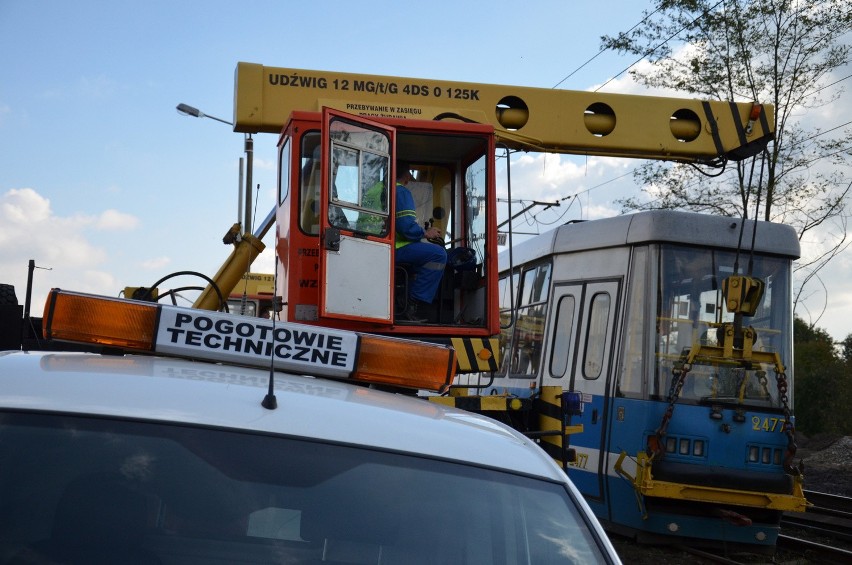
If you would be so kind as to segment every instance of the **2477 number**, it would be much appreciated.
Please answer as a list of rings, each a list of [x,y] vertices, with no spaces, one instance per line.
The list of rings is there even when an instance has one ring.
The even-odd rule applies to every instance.
[[[783,418],[769,417],[761,418],[757,416],[752,416],[753,431],[764,431],[769,432],[782,431],[784,422]]]

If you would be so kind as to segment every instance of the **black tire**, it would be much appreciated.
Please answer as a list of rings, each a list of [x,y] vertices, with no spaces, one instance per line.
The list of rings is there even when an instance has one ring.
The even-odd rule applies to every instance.
[[[13,305],[17,306],[18,304],[17,298],[15,292],[14,286],[9,284],[0,284],[0,305]]]

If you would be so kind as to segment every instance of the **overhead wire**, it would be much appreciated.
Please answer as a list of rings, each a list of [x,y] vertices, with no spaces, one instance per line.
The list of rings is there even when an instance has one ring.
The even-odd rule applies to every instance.
[[[563,202],[570,199],[571,201],[559,217],[554,220],[547,222],[538,221],[537,216],[546,210],[533,214],[528,211],[524,212],[524,220],[527,225],[531,226],[536,224],[544,226],[552,225],[561,220],[573,206],[574,201],[579,201],[580,196],[607,185],[634,173],[636,168],[623,174],[593,186],[583,190],[575,192],[560,199],[559,202]],[[523,203],[526,201],[522,199],[518,202]]]
[[[631,68],[656,51],[674,38],[687,28],[694,25],[697,22],[708,12],[713,10],[726,0],[720,0],[718,2],[698,16],[688,24],[678,30],[662,42],[658,44],[652,49],[649,50],[638,59],[594,90],[594,92],[597,92],[611,82],[626,72]]]
[[[823,86],[813,91],[811,94],[815,94],[825,89],[840,83],[850,78],[852,78],[852,74],[850,74],[832,83]]]
[[[649,50],[641,57],[626,67],[594,90],[595,93],[629,70],[648,56],[655,52],[670,41],[684,30],[698,22],[703,15],[715,9],[725,1],[720,0],[675,33]],[[546,223],[537,221],[538,214],[524,213],[528,225],[535,223],[542,225],[552,225],[564,216],[579,196],[616,181],[626,176],[635,174],[638,166],[630,171],[582,191],[577,192],[562,199],[572,198],[571,203],[556,220]],[[604,48],[588,59],[558,82],[551,88],[556,88],[607,50]],[[796,145],[821,136],[852,123],[850,121],[805,139],[799,141]],[[649,20],[653,15],[660,11],[662,7],[658,7],[624,33],[628,33]],[[812,95],[852,77],[852,74],[814,90]],[[689,164],[707,176],[716,177],[724,173],[725,168],[714,174],[707,174],[693,164]],[[819,159],[832,156],[848,150],[843,149],[834,153],[821,156],[807,163],[809,164]],[[649,204],[661,200],[665,196],[661,196],[645,203]]]
[[[806,142],[817,138],[836,130],[849,125],[852,124],[852,120],[851,120],[844,123],[824,131],[821,131],[809,137],[800,140],[792,144],[788,147],[792,149]]]
[[[557,219],[551,222],[547,223],[537,221],[537,214],[530,214],[525,212],[524,215],[528,225],[533,225],[530,220],[541,225],[551,225],[559,221],[568,211],[579,196],[583,194],[587,194],[593,190],[620,179],[624,177],[635,173],[636,167],[630,171],[624,174],[582,191],[577,192],[562,199],[572,198],[571,204],[565,210]],[[595,92],[631,68],[643,59],[658,49],[682,31],[681,29],[667,40],[659,44],[653,49],[649,51],[641,58],[617,74],[595,90]],[[588,59],[575,69],[554,85],[552,88],[556,88],[606,51],[608,49],[604,48]],[[646,22],[663,8],[661,6],[646,15],[623,34],[629,33]],[[713,10],[725,0],[721,0],[708,10]]]
[[[576,192],[561,199],[576,199],[583,195],[635,173],[639,166],[638,165],[629,171],[581,191]],[[852,120],[844,123],[806,138],[797,142],[793,147],[836,130],[852,124]],[[819,160],[832,157],[845,152],[849,151],[849,148],[843,148],[834,152],[821,155],[804,163],[805,165],[809,165]],[[724,168],[715,174],[709,174],[702,170],[692,163],[685,163],[700,172],[707,177],[714,178],[724,173]],[[644,205],[648,205],[662,200],[666,197],[663,195],[648,200]],[[700,184],[701,180],[700,178],[690,183],[685,186],[686,189],[694,188]],[[550,225],[555,222],[543,223],[545,222],[539,222],[543,225]],[[532,225],[529,221],[527,225]]]
[[[542,226],[548,226],[553,225],[561,221],[571,208],[575,199],[571,199],[573,200],[569,203],[567,207],[563,209],[562,213],[557,217],[550,221],[542,221],[538,219],[538,216],[547,210],[544,210],[535,214],[532,214],[532,217],[536,224]],[[559,201],[561,202],[565,200],[564,198]]]
[[[556,88],[592,61],[605,52],[608,48],[603,48],[596,54],[587,60],[552,87],[552,88]],[[641,21],[637,23],[623,34],[626,34],[632,31],[636,28],[644,23],[661,9],[661,7],[659,7],[652,12],[646,15]]]

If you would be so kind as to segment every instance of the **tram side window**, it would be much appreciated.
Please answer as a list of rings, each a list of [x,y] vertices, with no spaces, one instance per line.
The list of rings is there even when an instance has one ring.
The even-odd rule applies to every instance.
[[[585,379],[592,380],[599,378],[602,372],[606,347],[609,314],[611,305],[611,296],[607,293],[597,293],[592,299],[589,314],[583,365],[583,375]]]
[[[511,277],[505,274],[499,279],[499,306],[501,315],[505,313],[507,317],[505,321],[501,319],[502,325],[508,325],[509,320],[508,316],[518,297],[518,285],[520,278],[519,272],[514,272]]]
[[[552,349],[550,373],[552,377],[560,378],[564,376],[568,367],[575,308],[575,296],[568,295],[560,298],[557,309]]]
[[[618,396],[634,396],[641,395],[643,391],[644,371],[647,347],[648,342],[645,338],[647,296],[651,296],[648,279],[648,247],[636,247],[633,253],[627,300],[625,332],[623,351],[618,389]]]
[[[511,358],[510,351],[513,328],[512,312],[515,305],[518,301],[518,293],[519,289],[520,273],[516,271],[510,275],[504,273],[499,280],[498,286],[499,298],[499,316],[501,329],[500,334],[500,358],[503,364],[500,374],[505,374],[506,370],[505,364],[507,360]]]
[[[547,300],[550,286],[551,266],[548,262],[534,266],[524,271],[521,280],[520,297],[511,345],[511,354],[508,358],[511,364],[509,370],[511,375],[533,377],[538,374],[543,347],[544,326],[547,310]]]

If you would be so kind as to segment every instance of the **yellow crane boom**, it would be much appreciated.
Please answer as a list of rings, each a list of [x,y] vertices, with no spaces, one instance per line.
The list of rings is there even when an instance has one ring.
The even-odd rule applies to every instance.
[[[318,111],[325,106],[358,115],[435,120],[452,119],[489,124],[494,127],[498,140],[515,149],[545,152],[617,156],[696,162],[712,161],[722,157],[741,159],[757,153],[774,137],[773,107],[769,105],[524,87],[272,67],[240,61],[235,74],[234,131],[279,133],[292,111]]]

